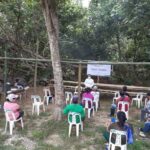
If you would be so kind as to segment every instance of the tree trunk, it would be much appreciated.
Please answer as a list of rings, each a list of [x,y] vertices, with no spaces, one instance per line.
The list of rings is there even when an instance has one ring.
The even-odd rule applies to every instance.
[[[54,111],[54,119],[57,120],[61,120],[62,117],[61,112],[63,104],[64,96],[64,91],[62,75],[62,70],[60,60],[59,48],[58,43],[58,30],[59,32],[58,24],[58,20],[56,12],[56,1],[54,0],[41,0],[42,5],[43,13],[45,20],[45,22],[48,34],[49,43],[51,55],[52,65],[53,69],[54,81],[55,97],[55,101],[56,107]]]

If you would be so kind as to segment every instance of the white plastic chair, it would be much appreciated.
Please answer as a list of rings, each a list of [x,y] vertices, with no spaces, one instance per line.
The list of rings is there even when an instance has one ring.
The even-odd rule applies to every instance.
[[[91,94],[93,95],[94,99],[94,101],[93,101],[95,104],[95,109],[97,113],[99,102],[100,92],[96,91],[92,91]]]
[[[65,97],[66,103],[67,105],[69,101],[70,104],[72,101],[73,96],[72,92],[66,91],[65,92]]]
[[[128,102],[120,101],[118,103],[117,109],[117,113],[119,111],[123,111],[126,115],[127,120],[129,117],[129,103]],[[126,109],[127,107],[127,111]]]
[[[43,89],[44,93],[44,102],[45,100],[47,105],[49,104],[49,100],[51,97],[53,103],[53,97],[52,97],[50,89],[46,88]]]
[[[127,132],[125,131],[121,131],[113,129],[111,129],[110,132],[109,143],[108,150],[115,150],[116,147],[120,147],[120,150],[127,150]],[[122,143],[122,139],[124,136],[126,140],[125,143]],[[116,139],[113,141],[115,135]]]
[[[36,95],[31,95],[31,100],[33,101],[32,106],[32,116],[36,110],[38,116],[40,112],[40,106],[43,106],[43,110],[45,113],[45,110],[44,101],[42,101],[40,96]]]
[[[114,104],[116,100],[120,97],[120,95],[119,91],[116,91],[114,94],[113,100],[113,104]]]
[[[81,131],[83,131],[83,124],[81,118],[81,114],[73,112],[69,112],[68,116],[69,130],[68,136],[70,137],[73,124],[74,125],[76,126],[76,135],[78,138],[79,134],[79,128],[81,125]],[[77,118],[79,118],[79,123],[77,123]],[[72,118],[72,121],[70,121],[70,118]]]
[[[88,98],[84,98],[83,100],[85,103],[85,109],[89,110],[88,111],[88,118],[92,117],[91,116],[91,110],[94,117],[94,107],[92,99]],[[89,107],[89,103],[91,106],[92,107]]]
[[[135,101],[137,106],[138,106],[139,109],[142,105],[143,94],[142,93],[138,93],[135,98],[132,98],[132,102],[131,105],[133,105],[133,101]]]
[[[79,86],[76,86],[75,88],[75,92],[73,93],[78,94],[78,88]],[[83,87],[80,86],[80,92],[83,90]]]
[[[13,129],[15,125],[15,121],[16,122],[20,121],[21,123],[21,127],[24,128],[24,125],[22,117],[21,117],[18,119],[16,119],[15,115],[12,111],[8,110],[4,110],[5,112],[6,121],[5,128],[5,132],[7,131],[7,127],[9,122],[10,135],[14,134],[13,133]]]

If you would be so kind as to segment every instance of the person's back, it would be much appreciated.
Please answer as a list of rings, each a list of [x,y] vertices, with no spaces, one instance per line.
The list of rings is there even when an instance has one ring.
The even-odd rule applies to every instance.
[[[116,100],[117,105],[119,101],[121,101],[128,102],[130,105],[130,98],[128,96],[124,95],[120,97]]]
[[[100,94],[100,93],[97,88],[97,86],[94,86],[91,92],[91,93],[94,97],[94,99],[97,98],[99,98]]]
[[[94,100],[94,97],[91,93],[91,89],[89,88],[85,88],[85,90],[83,94],[82,95],[82,100],[89,99]]]
[[[124,91],[120,91],[120,97],[116,100],[116,104],[113,103],[111,106],[110,112],[110,116],[114,116],[115,114],[115,112],[118,106],[118,102],[121,101],[128,102],[130,106],[130,98],[129,97],[125,95]],[[126,104],[125,109],[126,111],[128,109]],[[122,108],[118,109],[121,110],[121,109]]]
[[[82,98],[82,100],[89,99],[94,100],[94,96],[90,93],[83,93]]]
[[[69,112],[73,112],[78,113],[81,115],[81,119],[84,120],[85,116],[85,113],[83,107],[79,104],[78,103],[78,98],[76,97],[74,97],[72,101],[73,103],[68,105],[64,108],[63,113],[66,115],[68,115]],[[79,122],[79,118],[77,118],[77,124]],[[71,119],[73,118],[68,118]]]
[[[88,101],[89,109],[91,106],[91,105],[90,101],[87,100],[92,100],[92,102],[94,101],[94,97],[91,93],[91,89],[90,88],[86,88],[84,93],[82,95],[82,105],[85,106],[85,102]],[[93,104],[94,103],[92,103],[92,104]]]
[[[109,132],[112,128],[113,129],[121,131],[126,131],[127,133],[127,137],[128,144],[132,144],[133,142],[133,129],[130,124],[129,124],[125,121],[127,120],[126,117],[125,113],[121,111],[120,110],[117,114],[118,122],[117,122],[110,124],[109,128],[108,126],[108,130]],[[123,137],[122,142],[125,143],[126,139],[125,137]],[[113,137],[113,140],[115,140],[115,137]]]
[[[68,113],[68,111],[79,113],[83,113],[82,112],[83,107],[79,104],[69,104],[69,106],[68,104],[64,110],[64,114]]]

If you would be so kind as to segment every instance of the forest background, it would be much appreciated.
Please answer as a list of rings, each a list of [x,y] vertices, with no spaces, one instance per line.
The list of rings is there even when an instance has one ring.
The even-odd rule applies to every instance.
[[[76,60],[74,61],[83,60],[106,61],[125,62],[150,62],[150,1],[148,0],[93,0],[90,3],[89,8],[84,8],[80,3],[76,3],[71,0],[65,0],[58,5],[59,33],[59,43],[61,59],[64,60]],[[43,58],[50,59],[50,52],[45,24],[40,2],[37,0],[6,0],[0,2],[0,56],[4,58],[4,52],[7,52],[7,57],[36,58],[36,50],[38,46],[38,54],[37,58],[41,59]],[[113,65],[113,72],[111,77],[104,80],[108,83],[149,86],[150,65]],[[35,62],[31,62],[16,60],[8,61],[8,77],[15,78],[19,76],[24,77],[27,82],[30,82],[34,74]],[[51,67],[51,63],[43,62],[38,62],[38,78],[53,78],[53,75]],[[62,65],[64,79],[70,80],[74,80],[75,76],[75,71],[70,64]],[[0,60],[0,79],[3,79],[4,60]],[[84,78],[85,74],[83,74]]]

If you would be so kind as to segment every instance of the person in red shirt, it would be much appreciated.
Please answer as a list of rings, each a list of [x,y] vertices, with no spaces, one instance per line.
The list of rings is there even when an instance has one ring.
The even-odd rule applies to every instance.
[[[120,97],[116,100],[116,104],[112,104],[111,107],[111,111],[110,116],[114,116],[115,114],[116,109],[118,105],[119,100],[120,101],[129,102],[129,105],[131,103],[130,98],[126,95],[124,91],[120,91]],[[125,109],[127,109],[126,107]]]
[[[131,103],[130,100],[130,98],[126,95],[124,91],[120,91],[120,96],[116,101],[117,106],[119,101],[129,102],[129,105]]]

